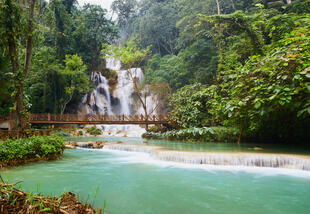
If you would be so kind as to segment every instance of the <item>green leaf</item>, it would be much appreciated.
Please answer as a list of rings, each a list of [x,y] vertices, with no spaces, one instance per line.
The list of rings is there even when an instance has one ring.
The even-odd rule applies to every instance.
[[[261,107],[261,102],[256,102],[254,106],[255,109],[257,109]]]

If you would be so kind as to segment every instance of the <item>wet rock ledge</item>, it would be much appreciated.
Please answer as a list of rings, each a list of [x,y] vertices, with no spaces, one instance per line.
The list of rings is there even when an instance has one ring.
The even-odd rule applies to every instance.
[[[68,149],[84,148],[95,149],[101,149],[106,145],[117,144],[121,144],[124,142],[106,142],[98,141],[96,142],[66,142],[65,144],[65,148]]]

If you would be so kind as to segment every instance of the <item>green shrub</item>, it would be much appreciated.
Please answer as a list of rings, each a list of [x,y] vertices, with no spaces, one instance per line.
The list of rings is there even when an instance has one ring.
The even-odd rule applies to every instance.
[[[70,133],[66,131],[61,130],[57,131],[54,131],[51,133],[59,136],[66,137],[70,136]]]
[[[219,127],[212,127],[214,134],[212,136],[212,141],[217,142],[236,142],[238,141],[239,133],[239,129],[230,127],[223,127],[217,126]]]
[[[151,132],[160,132],[161,133],[167,131],[167,128],[163,126],[152,126],[148,128],[148,131]]]
[[[87,129],[87,133],[90,133],[88,134],[95,136],[103,134],[101,133],[103,132],[99,129],[95,127],[87,127],[86,131]]]
[[[41,158],[52,156],[57,156],[62,154],[64,149],[64,140],[62,137],[55,135],[49,136],[34,136],[27,138],[18,139],[14,140],[10,139],[1,143],[0,144],[0,162],[6,162],[14,160],[30,159],[34,158],[43,157]]]
[[[163,133],[153,132],[148,132],[146,133],[142,136],[143,138],[156,139],[181,140],[195,141],[200,142],[236,142],[238,139],[239,130],[235,128],[223,127],[204,127],[202,128],[191,128],[178,130],[168,131]]]

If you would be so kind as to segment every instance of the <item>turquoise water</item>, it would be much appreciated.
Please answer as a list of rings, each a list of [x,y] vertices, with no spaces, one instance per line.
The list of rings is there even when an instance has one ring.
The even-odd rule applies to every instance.
[[[69,141],[84,142],[92,141],[119,142],[123,142],[126,144],[151,145],[164,147],[168,149],[182,151],[190,151],[213,152],[244,152],[267,153],[278,153],[297,154],[310,155],[310,148],[302,148],[295,145],[286,145],[264,144],[251,144],[243,143],[239,145],[235,143],[196,143],[176,141],[158,140],[147,140],[147,144],[144,144],[142,138],[136,138],[114,137],[68,137],[67,140]],[[259,147],[259,150],[254,149]]]
[[[89,202],[94,203],[95,207],[107,206],[106,212],[114,214],[143,214],[153,213],[174,214],[196,214],[200,213],[215,214],[219,213],[240,214],[310,214],[310,177],[297,176],[298,172],[293,171],[287,174],[275,169],[258,169],[254,171],[241,170],[199,169],[185,167],[181,165],[168,164],[149,160],[147,156],[138,153],[118,152],[113,152],[101,150],[66,150],[62,160],[31,164],[1,172],[2,176],[12,182],[17,181],[22,181],[23,189],[30,191],[37,189],[45,194],[59,194],[65,191],[74,191],[85,201],[89,197]],[[100,188],[96,195],[95,188]]]

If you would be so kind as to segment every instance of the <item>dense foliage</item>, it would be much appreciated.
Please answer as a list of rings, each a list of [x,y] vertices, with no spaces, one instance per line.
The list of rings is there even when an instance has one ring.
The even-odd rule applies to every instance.
[[[175,93],[170,97],[170,104],[171,116],[177,126],[184,128],[214,125],[234,126],[239,128],[241,137],[250,140],[269,142],[307,142],[310,138],[308,131],[310,127],[310,51],[309,47],[310,29],[309,0],[281,1],[204,1],[166,0],[157,2],[145,8],[147,1],[143,1],[140,12],[141,16],[131,16],[130,20],[137,25],[131,33],[142,33],[139,20],[149,17],[148,27],[155,31],[157,27],[151,24],[155,17],[152,12],[157,4],[167,6],[173,3],[177,9],[178,18],[167,21],[174,21],[178,36],[169,44],[174,44],[175,52],[171,53],[152,48],[153,55],[145,67],[147,81],[152,83],[157,82],[167,82]],[[141,47],[151,43],[147,43],[146,36],[150,41],[153,35],[147,33],[142,36]],[[158,9],[156,16],[164,15],[168,11],[162,12]],[[169,34],[163,31],[161,37],[170,38]],[[171,8],[170,13],[175,15],[175,8]]]
[[[143,135],[144,138],[151,139],[158,139],[179,140],[193,141],[200,142],[237,142],[239,133],[238,129],[233,128],[221,127],[211,127],[193,128],[192,126],[192,128],[176,130],[169,131],[163,132],[154,132],[150,131]]]
[[[123,68],[143,67],[146,80],[141,84],[136,84],[135,94],[141,99],[143,86],[148,85],[163,86],[160,92],[174,92],[168,100],[165,95],[163,100],[168,102],[173,123],[177,128],[186,128],[212,126],[232,126],[240,129],[240,135],[257,141],[272,142],[280,141],[309,142],[310,114],[310,46],[310,0],[233,0],[229,1],[217,0],[115,0],[112,5],[113,12],[117,14],[115,22],[107,17],[107,11],[98,6],[88,5],[79,8],[76,1],[53,0],[37,2],[34,17],[32,66],[27,78],[19,78],[19,72],[12,73],[14,62],[10,57],[10,34],[18,41],[18,64],[23,65],[28,46],[24,44],[27,38],[28,5],[18,0],[0,0],[0,35],[4,40],[0,42],[2,53],[0,57],[0,114],[16,109],[16,94],[21,93],[24,98],[24,104],[33,112],[45,112],[64,113],[74,109],[84,93],[93,89],[87,77],[92,71],[102,71],[115,88],[116,73],[104,68],[104,54],[123,59]],[[5,15],[9,10],[12,12],[8,20]],[[114,44],[118,35],[120,39]],[[117,27],[120,32],[117,36]]]
[[[59,157],[62,153],[64,149],[64,139],[56,135],[50,136],[35,136],[27,138],[18,139],[16,140],[10,139],[0,143],[0,161],[2,166],[10,165],[11,162],[14,166],[14,162],[20,162],[29,160],[34,159],[39,159],[52,158]]]
[[[84,94],[92,89],[92,85],[89,81],[89,76],[92,71],[104,71],[104,61],[101,57],[101,47],[102,43],[112,43],[117,37],[117,28],[114,23],[107,16],[107,11],[99,6],[95,5],[87,4],[82,7],[78,5],[76,0],[25,1],[17,0],[0,0],[0,34],[1,38],[0,45],[1,54],[0,59],[0,89],[1,93],[0,104],[0,114],[5,114],[10,111],[15,111],[17,107],[17,94],[24,98],[21,103],[24,107],[23,114],[28,110],[33,113],[61,113],[75,111],[79,102]],[[32,53],[30,49],[30,59],[29,68],[26,73],[22,67],[26,53],[29,49],[26,43],[27,37],[30,33],[32,36]],[[28,32],[27,24],[29,13],[28,8],[34,2],[33,25],[32,32]],[[12,57],[19,66],[13,66]],[[15,47],[16,52],[12,55],[12,47]],[[15,39],[12,43],[11,38]]]

